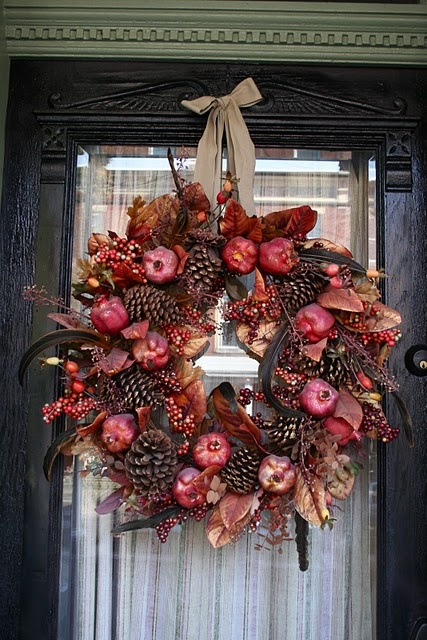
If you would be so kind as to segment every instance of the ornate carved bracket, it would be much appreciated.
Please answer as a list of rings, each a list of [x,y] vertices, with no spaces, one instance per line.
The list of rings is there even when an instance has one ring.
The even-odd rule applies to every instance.
[[[401,131],[388,131],[386,135],[386,189],[389,191],[410,191],[412,188],[412,149],[411,132],[403,130]]]

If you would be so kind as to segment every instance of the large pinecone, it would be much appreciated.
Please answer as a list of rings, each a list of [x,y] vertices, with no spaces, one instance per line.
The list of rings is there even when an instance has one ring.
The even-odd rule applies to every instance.
[[[296,310],[313,302],[317,296],[325,286],[325,280],[320,271],[315,267],[303,262],[299,262],[290,273],[291,274],[282,277],[281,282],[276,285],[277,290],[281,301],[289,311]]]
[[[185,264],[184,275],[188,276],[194,287],[204,290],[210,291],[214,288],[215,282],[222,273],[222,261],[219,256],[218,252],[221,246],[225,243],[225,239],[221,236],[212,233],[208,231],[194,230],[189,234],[189,238],[193,243],[191,247],[188,251],[189,255]]]
[[[279,416],[273,428],[268,431],[269,440],[273,442],[280,448],[288,446],[295,442],[298,436],[301,423],[301,418]]]
[[[133,365],[117,374],[114,378],[118,388],[122,390],[124,402],[127,410],[131,411],[144,406],[152,406],[164,402],[164,394],[156,387],[157,381],[148,373],[142,370],[138,363]]]
[[[151,325],[156,326],[160,326],[179,323],[181,319],[180,311],[173,297],[162,290],[150,284],[139,284],[127,290],[123,301],[129,315],[131,322],[139,322],[145,319],[149,320]]]
[[[250,492],[258,482],[258,471],[261,461],[261,457],[257,450],[252,449],[248,447],[239,447],[232,455],[225,466],[220,473],[221,478],[228,486],[231,491],[240,494],[244,494]]]
[[[311,377],[318,377],[323,379],[331,385],[337,387],[348,379],[348,372],[346,368],[339,357],[329,357],[324,353],[318,363],[310,358],[302,358],[298,363],[299,372],[306,374]]]
[[[142,433],[132,444],[131,448],[127,454],[124,462],[126,475],[142,496],[150,496],[167,491],[172,484],[179,465],[175,445],[166,433],[158,429],[154,429]]]

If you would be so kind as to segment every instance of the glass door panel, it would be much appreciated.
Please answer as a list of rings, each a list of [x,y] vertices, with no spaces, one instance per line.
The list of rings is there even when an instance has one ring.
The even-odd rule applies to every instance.
[[[303,574],[299,569],[295,544],[292,538],[273,548],[263,545],[262,528],[241,538],[238,543],[214,550],[207,541],[202,523],[191,522],[173,527],[164,545],[152,529],[113,537],[110,529],[124,518],[121,512],[100,516],[94,511],[98,503],[111,493],[111,483],[88,471],[96,471],[95,461],[87,452],[84,460],[68,459],[64,473],[63,538],[60,589],[59,639],[64,640],[273,640],[351,640],[373,640],[375,625],[375,523],[376,461],[374,447],[365,444],[363,467],[352,495],[337,512],[337,521],[332,530],[310,529],[309,547],[310,569]],[[357,260],[375,267],[375,164],[370,155],[347,151],[258,149],[254,189],[257,216],[307,203],[319,212],[318,222],[310,237],[323,237],[350,248]],[[73,272],[85,251],[91,232],[105,233],[108,228],[124,236],[127,222],[126,209],[137,195],[148,201],[175,189],[164,148],[128,146],[94,146],[78,149],[73,258]],[[257,362],[246,357],[226,325],[199,362],[204,370],[207,392],[226,379],[237,388],[258,389]],[[182,157],[182,177],[191,182],[196,149],[172,150],[176,158]],[[256,404],[246,407],[249,414],[258,412]]]

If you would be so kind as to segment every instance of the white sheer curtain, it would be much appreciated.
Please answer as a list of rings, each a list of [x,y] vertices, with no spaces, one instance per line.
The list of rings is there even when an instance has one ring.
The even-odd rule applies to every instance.
[[[310,530],[310,567],[304,574],[299,571],[294,540],[284,543],[282,556],[274,549],[257,551],[254,546],[261,541],[257,533],[247,534],[237,544],[214,550],[206,540],[203,524],[190,522],[172,529],[165,544],[160,543],[154,531],[127,533],[118,538],[112,538],[111,530],[121,514],[98,516],[94,510],[97,504],[112,491],[112,484],[91,476],[81,477],[75,464],[69,466],[64,478],[64,522],[59,639],[68,640],[368,640],[374,639],[375,617],[375,454],[367,443],[363,467],[352,496],[342,504],[332,531]],[[357,175],[364,188],[355,199],[354,159],[348,152],[335,154],[311,154],[319,161],[333,161],[327,172],[323,165],[309,165],[311,172],[293,169],[287,173],[277,164],[277,173],[261,170],[257,178],[255,196],[261,214],[307,203],[319,211],[319,223],[311,236],[326,237],[349,247],[354,228],[363,230],[364,241],[355,243],[356,258],[367,256],[368,220],[368,172],[357,164]],[[126,223],[125,211],[137,194],[148,200],[174,188],[168,172],[126,169],[126,163],[118,163],[112,168],[111,157],[149,157],[150,149],[127,148],[88,149],[80,170],[74,239],[74,258],[82,257],[90,232],[111,229],[123,234]],[[294,151],[263,150],[258,155],[263,158],[298,160]],[[246,384],[243,371],[242,378],[229,378],[237,388]],[[224,371],[228,368],[225,352]]]

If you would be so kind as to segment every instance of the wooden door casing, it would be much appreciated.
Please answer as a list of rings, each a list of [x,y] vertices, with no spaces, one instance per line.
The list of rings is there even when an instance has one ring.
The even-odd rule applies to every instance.
[[[56,638],[56,599],[60,537],[61,465],[56,467],[50,491],[42,476],[41,461],[51,436],[33,409],[42,402],[46,382],[31,376],[23,389],[18,385],[16,372],[19,359],[31,340],[31,334],[39,335],[47,329],[43,312],[22,299],[22,289],[36,280],[54,294],[68,295],[73,201],[73,159],[77,143],[196,145],[204,129],[205,120],[180,108],[180,100],[201,95],[224,95],[246,76],[253,77],[265,99],[261,104],[243,112],[255,145],[374,150],[378,158],[379,260],[389,274],[384,293],[388,303],[402,312],[404,336],[389,365],[397,377],[414,420],[415,448],[409,449],[403,436],[379,453],[378,544],[378,640],[414,638],[426,619],[427,554],[424,542],[426,529],[425,519],[427,448],[423,417],[426,405],[426,380],[412,376],[404,369],[404,353],[411,345],[426,342],[425,302],[427,298],[426,273],[426,127],[427,100],[425,94],[427,71],[409,70],[239,65],[46,61],[13,61],[11,73],[1,225],[2,299],[2,395],[6,400],[0,452],[2,463],[2,548],[5,552],[0,572],[4,589],[0,611],[4,638]],[[396,406],[390,402],[387,411],[391,423],[400,424]]]

